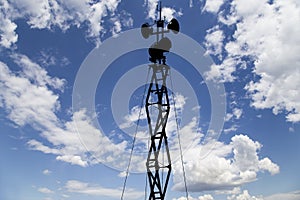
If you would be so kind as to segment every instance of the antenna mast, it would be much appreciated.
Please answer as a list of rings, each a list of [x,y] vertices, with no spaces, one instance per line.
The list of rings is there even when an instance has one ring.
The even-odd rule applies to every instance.
[[[154,200],[158,199],[163,200],[165,199],[168,184],[171,172],[171,160],[166,132],[166,127],[170,110],[170,105],[168,91],[166,84],[167,77],[169,74],[170,67],[166,63],[166,58],[165,53],[169,52],[172,45],[171,41],[163,35],[171,31],[178,34],[179,28],[179,24],[177,20],[173,18],[168,24],[165,19],[162,19],[162,12],[161,1],[156,9],[159,13],[159,19],[154,21],[153,25],[146,23],[142,25],[141,32],[144,38],[147,38],[152,35],[156,35],[156,41],[148,50],[150,56],[149,60],[152,64],[148,64],[152,71],[152,76],[147,93],[145,105],[149,130],[151,138],[146,164],[149,187],[150,187],[150,192],[148,200]],[[155,26],[156,24],[156,31],[153,30],[152,26]],[[164,28],[167,23],[167,29]]]

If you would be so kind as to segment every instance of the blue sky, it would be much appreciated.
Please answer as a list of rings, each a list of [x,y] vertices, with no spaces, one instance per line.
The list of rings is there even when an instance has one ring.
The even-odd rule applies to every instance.
[[[154,38],[144,39],[139,34],[140,24],[154,21],[157,0],[124,1],[118,0],[89,1],[77,0],[64,1],[50,0],[30,1],[0,0],[0,145],[2,161],[0,167],[0,199],[9,200],[120,199],[127,164],[139,113],[141,109],[141,121],[138,129],[137,140],[125,193],[125,199],[140,199],[144,197],[145,183],[145,158],[147,151],[147,128],[145,112],[141,108],[144,89],[147,82],[148,58],[147,48],[154,42]],[[190,199],[209,200],[278,200],[300,200],[299,164],[300,142],[300,92],[300,42],[299,38],[300,6],[298,0],[256,0],[249,2],[237,0],[209,0],[205,1],[187,0],[178,2],[163,0],[163,14],[168,21],[175,16],[180,23],[181,34],[168,33],[173,45],[166,62],[171,66],[171,74],[167,81],[171,94],[171,102],[175,101],[180,121],[180,133],[184,150],[184,158],[188,188]],[[173,170],[166,199],[185,200],[182,169],[178,157],[178,144],[174,108],[172,107],[167,128],[172,159]],[[220,132],[215,128],[222,125]]]

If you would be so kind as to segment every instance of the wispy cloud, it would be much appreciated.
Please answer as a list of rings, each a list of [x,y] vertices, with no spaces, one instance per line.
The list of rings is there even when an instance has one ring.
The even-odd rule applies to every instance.
[[[45,171],[44,169],[42,173],[45,175],[48,175],[52,173],[53,172],[47,169],[45,169]]]
[[[120,0],[89,1],[70,1],[66,2],[54,0],[44,1],[38,1],[33,3],[29,0],[17,1],[11,1],[3,0],[1,2],[0,19],[0,31],[1,35],[0,40],[0,45],[4,47],[9,48],[17,42],[18,38],[16,31],[17,25],[15,21],[19,19],[25,20],[30,27],[34,29],[47,29],[51,30],[54,28],[58,28],[64,31],[68,30],[72,26],[80,27],[84,24],[88,26],[87,35],[88,37],[93,39],[96,43],[100,42],[100,36],[107,31],[103,26],[103,19],[109,15],[115,16],[110,25],[112,28],[119,24],[117,30],[113,29],[114,33],[119,32],[123,26],[119,22],[126,18],[127,21],[132,18],[126,14],[126,11],[120,12],[122,14],[116,15],[116,11],[120,2]]]
[[[296,200],[300,199],[300,191],[298,190],[299,191],[295,191],[284,193],[279,193],[268,196],[267,196],[263,199],[268,200],[283,200],[281,199],[290,200]]]
[[[47,140],[52,145],[46,145],[36,139],[29,140],[27,144],[30,149],[41,151],[47,154],[52,154],[57,155],[57,160],[63,161],[82,166],[88,166],[88,160],[94,160],[91,158],[89,159],[88,153],[77,133],[76,128],[84,128],[86,135],[84,142],[94,149],[101,144],[108,148],[98,151],[99,156],[118,154],[121,151],[125,152],[124,148],[126,147],[125,143],[117,145],[112,144],[109,139],[104,136],[92,125],[89,117],[85,115],[84,110],[73,114],[73,120],[69,121],[64,121],[57,117],[57,113],[60,107],[60,102],[58,101],[59,95],[52,90],[57,88],[62,89],[64,81],[55,77],[50,77],[45,70],[25,56],[21,55],[15,55],[12,57],[18,60],[16,63],[21,66],[21,70],[17,72],[11,71],[6,64],[0,62],[0,95],[1,105],[5,110],[9,119],[19,126],[30,125],[39,132],[41,136]],[[77,120],[75,125],[75,119]]]
[[[45,187],[41,187],[43,188],[39,188],[38,191],[42,193],[49,194],[51,194],[55,192]]]
[[[115,198],[119,198],[122,190],[121,188],[107,188],[97,185],[93,185],[89,183],[83,182],[76,180],[70,180],[66,183],[65,188],[69,191],[67,192],[75,193],[79,193],[89,195],[107,197]],[[144,196],[144,192],[135,190],[135,189],[128,188],[125,194],[125,198],[130,199],[139,199]]]

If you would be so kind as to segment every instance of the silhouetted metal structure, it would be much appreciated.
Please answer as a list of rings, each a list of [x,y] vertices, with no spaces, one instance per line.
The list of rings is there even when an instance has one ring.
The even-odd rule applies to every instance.
[[[165,18],[162,20],[162,12],[161,1],[157,9],[159,13],[159,19],[154,21],[153,25],[146,23],[142,25],[141,31],[143,38],[148,38],[152,35],[156,35],[156,42],[149,48],[148,52],[150,56],[149,61],[152,63],[148,66],[152,69],[152,75],[147,94],[145,107],[146,109],[148,123],[151,139],[146,163],[148,180],[150,189],[149,200],[155,200],[157,199],[164,200],[171,172],[171,160],[166,132],[166,127],[170,110],[170,105],[168,91],[166,84],[167,77],[169,74],[170,67],[166,63],[166,58],[165,53],[169,51],[172,45],[171,41],[164,34],[171,31],[178,34],[179,28],[179,24],[177,20],[173,18],[168,24]],[[156,31],[154,32],[153,27],[154,25],[154,29],[156,24]],[[167,25],[167,29],[165,29],[165,25]]]

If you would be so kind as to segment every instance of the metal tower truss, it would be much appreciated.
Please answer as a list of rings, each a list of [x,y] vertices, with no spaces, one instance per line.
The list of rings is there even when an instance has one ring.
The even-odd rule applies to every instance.
[[[169,73],[170,67],[166,65],[159,62],[159,64],[155,63],[148,65],[152,70],[152,77],[150,82],[146,99],[146,105],[145,105],[151,140],[146,164],[148,180],[150,189],[149,200],[159,199],[164,200],[171,172],[171,160],[169,151],[167,138],[166,131],[166,127],[169,114],[170,110],[170,104],[168,94],[168,90],[166,86],[166,80]]]
[[[148,154],[146,164],[148,181],[150,192],[148,200],[165,200],[166,193],[171,173],[171,160],[166,131],[166,127],[170,111],[170,105],[166,80],[169,75],[170,67],[166,63],[166,55],[170,50],[172,46],[172,42],[165,35],[170,32],[177,34],[180,29],[179,22],[174,18],[167,22],[165,17],[162,18],[162,6],[160,1],[156,9],[159,18],[152,23],[144,23],[141,27],[141,35],[146,39],[152,36],[156,36],[156,41],[152,44],[148,50],[150,63],[148,68],[152,70],[152,76],[147,93],[145,105],[149,129],[150,141]],[[126,182],[129,172],[133,149],[134,149],[135,138],[134,138],[127,170],[122,192],[121,200],[123,200],[124,193],[126,185]],[[181,147],[179,138],[180,151],[183,169],[184,170]],[[188,200],[187,188],[185,182],[186,192],[186,196]],[[147,195],[147,190],[145,190],[145,199]]]

